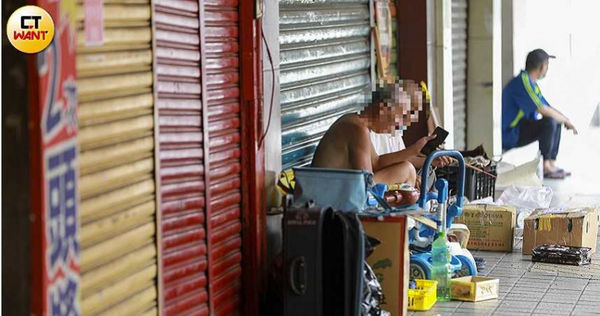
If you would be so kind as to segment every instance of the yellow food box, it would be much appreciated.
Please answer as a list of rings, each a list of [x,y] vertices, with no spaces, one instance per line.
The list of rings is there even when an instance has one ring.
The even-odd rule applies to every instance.
[[[451,280],[451,296],[453,300],[470,301],[474,302],[498,298],[499,284],[499,280],[495,278],[467,276],[465,277],[455,278]]]

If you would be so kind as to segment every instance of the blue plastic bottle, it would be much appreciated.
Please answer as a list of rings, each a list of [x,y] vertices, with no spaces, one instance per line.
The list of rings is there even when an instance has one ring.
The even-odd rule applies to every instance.
[[[448,247],[448,241],[445,232],[441,231],[435,240],[432,245],[432,279],[437,281],[437,301],[451,301],[451,292],[450,285],[451,281],[450,262],[450,255]]]

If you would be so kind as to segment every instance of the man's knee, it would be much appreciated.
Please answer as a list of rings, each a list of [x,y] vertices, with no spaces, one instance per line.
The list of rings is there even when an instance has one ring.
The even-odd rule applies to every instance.
[[[400,168],[401,168],[407,172],[411,179],[412,178],[416,178],[416,169],[413,164],[407,161],[403,161],[398,164]]]
[[[541,121],[543,126],[545,129],[554,130],[559,126],[558,122],[553,118],[551,117],[543,117]]]

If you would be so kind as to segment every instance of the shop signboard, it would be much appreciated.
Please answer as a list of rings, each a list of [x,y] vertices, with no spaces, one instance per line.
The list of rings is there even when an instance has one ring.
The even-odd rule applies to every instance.
[[[77,180],[78,176],[77,117],[76,54],[76,1],[65,1],[39,0],[37,5],[47,11],[54,21],[55,31],[54,39],[46,49],[32,56],[31,62],[32,76],[31,95],[35,96],[30,104],[31,110],[30,127],[32,131],[31,152],[32,192],[36,193],[32,202],[33,223],[32,236],[32,289],[31,293],[32,315],[79,315],[79,287],[78,205]]]

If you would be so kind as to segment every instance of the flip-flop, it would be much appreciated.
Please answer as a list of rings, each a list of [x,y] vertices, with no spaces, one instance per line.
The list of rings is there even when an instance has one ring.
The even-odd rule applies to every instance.
[[[561,168],[559,168],[555,171],[562,172],[565,174],[566,178],[567,177],[571,176],[573,174],[569,171],[567,171]]]
[[[559,170],[555,170],[550,172],[544,173],[544,178],[551,179],[564,179],[566,176],[564,171]]]

